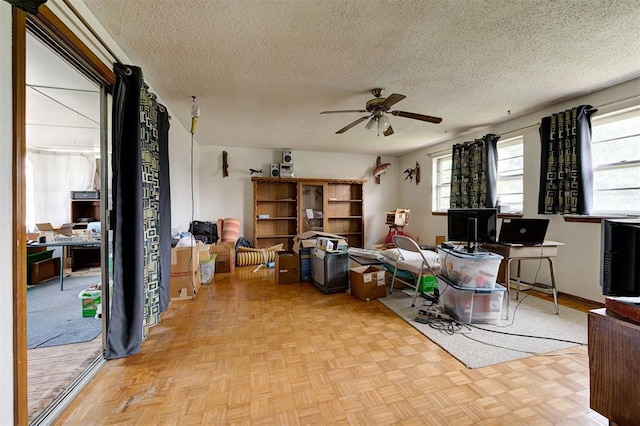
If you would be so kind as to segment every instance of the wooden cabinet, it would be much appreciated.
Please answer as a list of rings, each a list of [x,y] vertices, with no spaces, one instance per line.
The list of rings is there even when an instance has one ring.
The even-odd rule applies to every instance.
[[[309,178],[267,178],[256,177],[252,178],[254,185],[254,247],[265,248],[282,242],[286,249],[292,249],[294,235],[308,231],[323,231],[343,236],[351,247],[364,247],[364,219],[363,190],[364,180],[317,179]]]
[[[609,419],[611,424],[624,425],[640,425],[640,387],[637,382],[640,375],[640,325],[629,321],[603,308],[590,311],[588,315],[588,342],[590,381],[590,407]]]

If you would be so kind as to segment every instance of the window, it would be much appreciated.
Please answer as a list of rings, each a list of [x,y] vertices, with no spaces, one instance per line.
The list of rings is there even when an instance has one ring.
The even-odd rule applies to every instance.
[[[510,212],[523,212],[523,137],[519,136],[499,142],[497,146],[498,152],[498,163],[497,192],[500,205],[510,206]]]
[[[447,211],[450,206],[451,180],[452,154],[433,159],[433,206],[432,211]]]
[[[617,214],[636,214],[640,213],[640,158],[640,106],[592,118],[592,151],[594,195],[593,204],[593,213],[598,215]]]
[[[523,212],[523,138],[519,136],[498,143],[498,167],[497,190],[499,200],[501,205],[510,205],[510,212]],[[433,159],[433,211],[446,211],[450,206],[450,192],[452,155],[446,155]]]

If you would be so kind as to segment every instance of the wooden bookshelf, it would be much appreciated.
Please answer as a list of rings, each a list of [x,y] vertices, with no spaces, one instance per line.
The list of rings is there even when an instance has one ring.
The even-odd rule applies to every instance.
[[[287,250],[292,248],[294,235],[311,230],[331,233],[343,236],[351,247],[364,247],[364,210],[363,187],[365,180],[320,179],[308,178],[277,178],[253,177],[254,191],[254,247],[265,248],[282,242]]]

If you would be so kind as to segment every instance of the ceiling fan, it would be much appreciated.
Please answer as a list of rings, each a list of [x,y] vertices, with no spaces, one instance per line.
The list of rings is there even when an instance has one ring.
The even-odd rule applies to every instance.
[[[385,136],[391,136],[394,132],[386,113],[402,117],[435,123],[440,123],[442,118],[397,110],[389,111],[392,106],[407,97],[405,95],[394,93],[386,98],[381,97],[385,88],[375,88],[371,90],[374,98],[367,102],[364,110],[347,110],[323,111],[319,114],[344,113],[356,112],[363,113],[367,112],[369,114],[358,119],[337,131],[336,134],[341,134],[354,127],[365,120],[370,119],[365,127],[369,130],[373,131],[377,130],[378,136],[381,132]]]

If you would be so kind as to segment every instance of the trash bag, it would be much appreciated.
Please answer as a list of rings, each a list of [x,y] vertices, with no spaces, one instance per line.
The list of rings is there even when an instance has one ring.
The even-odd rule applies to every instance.
[[[194,236],[196,240],[201,241],[206,244],[215,244],[218,240],[217,224],[207,221],[193,221],[190,225],[189,230]]]

